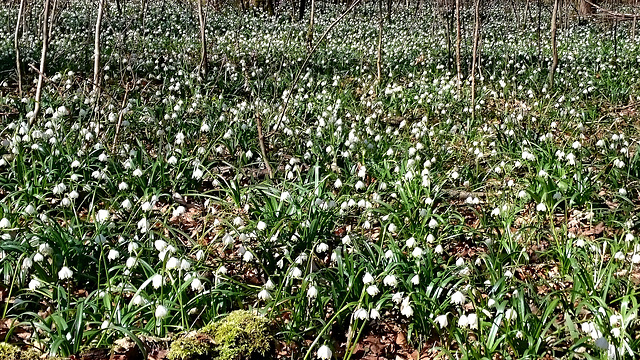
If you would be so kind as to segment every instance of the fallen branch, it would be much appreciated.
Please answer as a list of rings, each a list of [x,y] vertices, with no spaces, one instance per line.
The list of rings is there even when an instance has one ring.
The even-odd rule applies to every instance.
[[[640,15],[636,14],[620,13],[616,12],[606,9],[603,8],[589,0],[584,0],[588,3],[597,9],[620,21],[625,21],[634,20],[640,17]]]

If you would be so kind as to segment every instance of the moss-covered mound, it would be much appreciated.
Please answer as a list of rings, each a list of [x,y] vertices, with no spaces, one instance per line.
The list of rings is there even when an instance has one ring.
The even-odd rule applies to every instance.
[[[39,360],[40,354],[38,351],[32,349],[26,350],[22,350],[16,346],[4,342],[0,342],[0,360]]]
[[[244,310],[239,310],[231,313],[225,318],[210,324],[198,331],[188,333],[173,342],[167,357],[171,360],[187,360],[204,359],[229,360],[248,359],[256,355],[264,356],[272,349],[273,337],[268,319]]]

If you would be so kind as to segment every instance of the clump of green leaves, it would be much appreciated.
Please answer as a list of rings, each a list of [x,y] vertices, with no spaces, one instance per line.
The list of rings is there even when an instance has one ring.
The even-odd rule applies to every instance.
[[[238,310],[230,313],[227,317],[210,324],[196,332],[191,332],[172,343],[168,356],[169,360],[188,360],[197,359],[203,356],[219,360],[228,360],[242,358],[249,358],[253,354],[257,353],[263,356],[267,354],[272,347],[273,337],[269,329],[269,319],[245,310]]]

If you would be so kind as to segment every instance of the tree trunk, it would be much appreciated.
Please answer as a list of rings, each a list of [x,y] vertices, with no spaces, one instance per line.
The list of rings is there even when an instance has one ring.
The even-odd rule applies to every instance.
[[[207,52],[206,33],[206,27],[205,16],[202,4],[202,0],[197,0],[198,4],[198,13],[200,28],[200,36],[201,54],[201,58],[199,66],[199,70],[201,75],[205,78],[207,74],[208,66]]]
[[[41,107],[42,89],[44,78],[46,62],[46,58],[48,46],[49,41],[48,36],[49,14],[50,0],[44,0],[44,9],[42,25],[41,29],[42,35],[42,47],[39,71],[39,75],[37,85],[35,99],[35,107],[33,112],[33,116],[30,120],[30,126],[34,123],[39,113]]]
[[[107,0],[98,0],[98,10],[96,22],[95,26],[94,43],[94,65],[93,88],[93,94],[97,97],[99,94],[101,80],[100,71],[101,70],[100,59],[101,50],[100,43],[101,27],[105,2]]]
[[[553,10],[551,24],[551,40],[552,44],[553,60],[551,68],[549,73],[549,77],[550,87],[553,87],[554,81],[554,77],[558,62],[557,45],[556,32],[557,34],[557,15],[559,4],[559,0],[555,0]]]
[[[14,36],[14,46],[16,58],[16,67],[19,96],[22,97],[22,75],[21,62],[19,42],[20,36],[20,29],[26,0],[20,0],[20,2],[16,24]]]
[[[306,0],[300,0],[299,16],[298,20],[301,21],[303,20],[305,11],[306,9]]]
[[[475,0],[475,21],[473,43],[472,63],[471,72],[471,102],[472,110],[471,108],[472,115],[472,119],[475,119],[475,106],[476,84],[475,75],[477,58],[478,50],[478,46],[480,34],[480,23],[479,10],[480,0]]]
[[[311,0],[311,10],[310,17],[309,28],[307,32],[307,45],[310,52],[313,47],[314,23],[315,11],[315,0]]]
[[[267,11],[270,17],[274,15],[274,4],[273,0],[267,0]]]
[[[390,22],[392,10],[392,0],[387,0],[387,21]]]
[[[456,21],[456,57],[457,79],[457,84],[458,92],[462,91],[461,90],[461,82],[462,78],[461,69],[460,57],[461,39],[461,33],[460,10],[460,0],[456,0],[456,7],[455,11]]]

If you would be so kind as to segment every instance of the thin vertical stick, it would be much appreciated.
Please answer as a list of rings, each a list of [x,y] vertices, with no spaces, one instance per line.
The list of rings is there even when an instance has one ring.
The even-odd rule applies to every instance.
[[[382,0],[379,0],[379,30],[378,37],[377,60],[377,80],[380,84],[382,77],[381,67],[382,57],[382,42],[383,20],[383,13]]]
[[[20,34],[20,29],[26,0],[21,0],[20,2],[18,14],[16,24],[14,36],[14,45],[16,60],[16,66],[19,96],[22,97],[22,77],[21,62],[19,42]]]
[[[258,139],[261,153],[266,168],[268,172],[269,178],[273,178],[273,170],[268,160],[266,150],[262,128],[262,122],[260,117],[259,114],[256,118],[256,122],[258,135]]]
[[[201,60],[199,66],[200,73],[206,78],[208,68],[207,49],[205,27],[206,26],[204,13],[202,3],[203,0],[197,0],[198,4],[198,12],[200,27],[200,32],[201,54]]]
[[[44,79],[44,75],[46,62],[46,58],[48,46],[48,35],[49,13],[49,6],[50,0],[44,0],[44,12],[42,24],[42,48],[38,80],[37,84],[35,100],[35,106],[32,117],[29,122],[29,125],[33,125],[39,113],[41,106],[42,88]]]
[[[456,37],[457,35],[456,44],[456,56],[457,78],[457,84],[458,92],[460,92],[462,84],[461,77],[462,77],[461,70],[460,56],[461,38],[461,33],[460,10],[460,0],[456,0],[456,14],[455,12],[456,20]]]
[[[553,10],[551,24],[551,37],[553,56],[553,60],[551,68],[549,73],[549,77],[550,87],[553,87],[554,81],[554,75],[558,64],[557,43],[556,35],[557,29],[557,15],[559,4],[559,0],[555,0]]]
[[[96,22],[95,26],[94,43],[94,66],[93,87],[93,91],[94,95],[98,96],[100,89],[100,56],[101,52],[100,43],[101,25],[102,21],[104,6],[104,0],[98,0],[98,10]]]
[[[480,29],[480,25],[479,10],[480,0],[475,0],[475,25],[474,29],[473,50],[472,57],[471,80],[471,93],[472,119],[475,119],[475,100],[476,92],[475,94],[476,86],[476,82],[475,77],[478,47]]]

